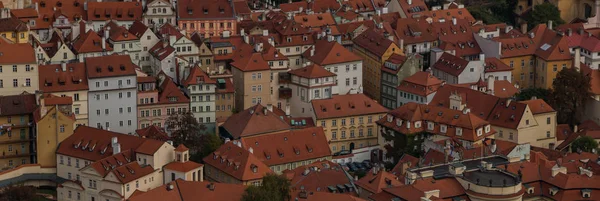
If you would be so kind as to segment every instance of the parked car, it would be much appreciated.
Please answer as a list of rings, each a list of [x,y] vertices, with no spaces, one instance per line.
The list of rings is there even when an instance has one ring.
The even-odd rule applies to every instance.
[[[363,161],[362,163],[365,167],[367,169],[371,169],[373,167],[368,160]]]
[[[363,164],[359,162],[354,162],[353,164],[360,170],[366,170],[365,166]]]
[[[352,163],[348,163],[346,164],[350,171],[353,172],[357,171],[359,169],[355,166],[356,165]]]
[[[333,156],[337,156],[346,155],[350,154],[351,152],[346,150],[342,150],[344,151],[337,152],[333,154]]]

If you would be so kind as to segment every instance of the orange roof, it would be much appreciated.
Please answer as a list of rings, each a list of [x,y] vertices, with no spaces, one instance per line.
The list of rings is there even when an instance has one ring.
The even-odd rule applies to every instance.
[[[77,53],[90,53],[103,52],[102,45],[101,46],[102,40],[102,38],[95,32],[91,30],[88,30],[85,34],[81,34],[73,43],[73,50]],[[107,41],[106,44],[106,51],[113,51],[112,46],[111,48]]]
[[[88,90],[88,84],[86,74],[85,63],[67,63],[64,72],[62,69],[61,64],[49,65],[40,65],[38,69],[39,73],[39,87],[42,92],[46,93],[59,92]]]
[[[370,98],[363,94],[348,94],[346,95],[335,95],[328,99],[323,99],[315,100],[311,101],[312,107],[315,113],[316,119],[323,119],[343,117],[356,116],[368,115],[381,114],[387,112],[388,110],[374,100]]]
[[[189,71],[191,71],[189,75],[186,80],[183,81],[182,84],[184,87],[188,87],[190,85],[194,85],[202,83],[207,84],[216,84],[216,81],[210,78],[207,73],[203,71],[200,67],[196,66],[195,66]]]
[[[100,32],[100,35],[103,36],[105,32],[105,30],[109,30],[109,36],[106,37],[110,39],[110,40],[115,41],[124,41],[139,40],[139,39],[135,34],[131,34],[124,26],[120,26],[116,23],[113,21],[109,21],[103,28],[102,32]]]
[[[484,127],[491,124],[471,112],[465,112],[448,108],[432,106],[421,104],[413,103],[412,101],[389,112],[387,116],[377,121],[377,124],[396,131],[403,134],[410,134],[425,131],[436,134],[471,141],[475,141],[480,140],[495,133],[495,132],[492,128],[486,133]],[[431,130],[427,122],[436,122]],[[447,125],[445,133],[441,131],[441,125]],[[462,128],[462,134],[457,135],[456,128]],[[415,122],[419,121],[421,122],[421,126],[417,127]],[[482,129],[482,133],[478,135],[476,129]],[[410,128],[405,124],[411,123]]]
[[[49,106],[52,105],[71,105],[73,104],[73,100],[72,97],[67,96],[63,97],[61,97],[49,94],[45,94],[44,96],[43,94],[44,100],[44,104]]]
[[[302,161],[331,156],[331,152],[325,135],[323,131],[322,127],[313,127],[266,135],[261,135],[242,138],[241,140],[243,147],[248,149],[252,148],[254,155],[267,165],[271,166]]]
[[[497,58],[493,57],[491,58],[485,58],[485,72],[493,72],[508,71],[512,71],[512,68]]]
[[[128,31],[132,34],[136,36],[138,38],[142,37],[145,32],[149,29],[145,24],[138,20],[137,20],[133,22],[133,23],[130,27]]]
[[[163,168],[167,169],[183,173],[186,173],[201,167],[204,165],[191,161],[187,161],[183,163],[175,161],[165,165],[165,167]]]
[[[186,181],[179,179],[148,191],[144,193],[139,193],[130,197],[127,201],[177,201],[200,200],[223,201],[241,200],[247,186],[239,184],[215,183],[210,182]],[[173,188],[169,190],[169,186],[173,186]]]
[[[429,10],[424,0],[412,0],[411,4],[407,3],[409,2],[405,0],[398,0],[399,5],[400,3],[401,11],[405,13],[407,17],[406,19],[410,19],[413,18],[413,15],[418,14],[420,14]]]
[[[309,192],[329,192],[327,187],[332,186],[337,187],[337,185],[345,186],[345,184],[350,184],[352,179],[348,177],[339,164],[328,161],[317,161],[310,164],[298,167],[292,170],[285,170],[282,174],[288,178],[291,182],[291,186],[296,189],[300,189],[302,187]]]
[[[151,154],[159,149],[164,143],[151,139],[147,139],[118,133],[85,126],[78,126],[75,130],[73,134],[64,140],[57,149],[57,153],[60,154],[91,161],[97,161],[113,155],[113,150],[111,144],[112,137],[117,137],[117,140],[123,151],[130,150],[134,150],[137,152],[147,154]],[[87,147],[87,150],[82,150],[82,147]],[[144,142],[151,141],[148,143]]]
[[[411,185],[401,186],[389,188],[384,189],[384,192],[391,194],[404,200],[418,200],[425,195],[425,192],[433,190],[440,190],[440,194],[439,197],[446,199],[460,196],[465,195],[465,191],[461,184],[457,180],[453,178],[447,178],[434,180],[433,178],[426,178],[417,180]]]
[[[131,21],[142,20],[142,7],[141,3],[136,1],[130,2],[107,2],[109,1],[101,2],[92,2],[94,1],[88,3],[87,12],[87,20],[92,21],[103,21],[110,20],[127,21]]]
[[[340,44],[334,41],[330,42],[326,40],[322,39],[323,40],[317,40],[316,44],[312,47],[304,52],[303,56],[311,61],[316,64],[323,66],[327,65],[358,61],[362,61],[362,59],[344,47]],[[314,53],[311,57],[311,52],[313,48],[315,49]]]
[[[259,104],[256,105],[229,117],[225,123],[221,126],[235,139],[242,137],[246,137],[254,135],[271,133],[279,131],[290,130],[291,126],[286,122],[278,115],[273,112],[268,111],[267,108]]]
[[[465,70],[469,63],[470,62],[466,60],[448,53],[444,52],[440,58],[432,66],[433,69],[436,69],[457,77],[458,76]]]
[[[84,9],[84,5],[83,1],[77,0],[32,0],[30,5],[39,4],[38,8],[37,15],[35,15],[35,26],[30,26],[32,30],[41,29],[50,29],[53,23],[61,16],[66,17],[69,22],[72,22],[80,20],[87,20],[86,12]],[[25,21],[27,17],[28,18],[34,17],[32,13],[27,14],[29,15],[19,16],[18,17]],[[35,12],[35,8],[30,8],[34,10],[29,12]]]
[[[138,67],[134,64],[133,64],[129,55],[117,55],[115,54],[113,55],[97,57],[89,57],[85,58],[85,66],[86,64],[88,78],[114,77],[119,76],[136,76],[135,68]]]
[[[161,141],[165,141],[169,140],[168,134],[164,132],[164,129],[154,125],[151,125],[145,128],[139,129],[135,131],[137,135],[143,138],[146,138],[153,139]]]
[[[269,70],[270,68],[267,62],[263,58],[262,54],[254,51],[250,45],[246,44],[242,44],[242,46],[237,49],[234,54],[233,62],[230,64],[234,67],[240,70],[245,72],[252,71]]]
[[[186,145],[181,144],[174,150],[177,152],[184,152],[189,150],[190,149],[185,146]]]
[[[26,24],[23,22],[16,18],[2,18],[4,19],[0,19],[0,32],[19,32],[28,31],[28,29],[27,24]]]
[[[177,14],[178,18],[183,20],[200,19],[206,20],[215,19],[226,19],[233,20],[235,16],[234,9],[230,1],[224,0],[184,0],[177,2]]]
[[[524,103],[528,105],[531,111],[534,115],[537,114],[547,113],[552,112],[556,112],[553,108],[542,99],[533,99],[531,100],[521,101],[519,102]]]
[[[438,78],[427,72],[420,71],[406,78],[399,84],[397,88],[398,90],[418,95],[422,96],[426,96],[437,91],[438,88],[442,85],[443,81],[438,79]]]
[[[300,190],[296,190],[291,192],[292,197],[300,198],[299,199],[299,201],[365,201],[367,200],[351,195],[347,194],[343,194],[324,192],[309,192]]]
[[[377,193],[381,192],[384,188],[388,188],[396,186],[400,186],[404,185],[403,182],[399,181],[397,176],[383,170],[379,170],[378,171],[379,167],[375,167],[367,172],[365,176],[355,182],[356,185],[372,193]]]
[[[22,94],[19,95],[0,96],[0,116],[26,115],[30,114],[36,110],[37,104],[36,98],[34,94]]]
[[[288,73],[301,77],[310,79],[315,78],[332,77],[336,76],[336,74],[329,71],[317,64],[312,64],[312,65],[293,70],[289,71],[288,72]]]
[[[170,77],[166,76],[162,83],[160,87],[160,92],[158,100],[158,104],[170,104],[189,103],[190,101],[189,99],[172,80]]]
[[[0,38],[0,64],[28,64],[37,63],[34,50],[32,46],[28,43],[9,43],[5,38]]]
[[[443,9],[433,10],[421,13],[421,17],[423,18],[427,18],[431,17],[433,22],[439,22],[440,19],[444,19],[446,21],[451,21],[453,16],[454,17],[460,20],[464,19],[468,21],[469,22],[473,22],[477,21],[475,19],[466,8],[458,8],[456,9]]]
[[[241,181],[246,181],[260,179],[268,174],[273,174],[272,170],[253,154],[247,150],[236,145],[232,141],[222,145],[221,147],[211,154],[205,157],[203,160],[205,164],[213,167]]]
[[[410,44],[414,44],[426,42],[432,42],[438,39],[434,34],[427,30],[429,26],[428,21],[423,20],[408,18],[398,19],[396,25],[396,34],[398,38],[403,40],[405,46]],[[412,0],[415,1],[417,0]]]
[[[354,44],[370,52],[376,56],[383,56],[383,55],[387,50],[394,42],[386,38],[372,29],[368,29],[361,34],[353,39]]]
[[[302,24],[302,26],[307,27],[319,27],[331,25],[335,25],[336,23],[331,13],[314,13],[316,14],[298,15],[294,16],[294,21],[297,23]]]

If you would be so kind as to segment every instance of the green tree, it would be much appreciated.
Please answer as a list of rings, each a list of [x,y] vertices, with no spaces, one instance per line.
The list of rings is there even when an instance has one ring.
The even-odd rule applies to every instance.
[[[485,23],[488,24],[505,23],[514,25],[515,16],[514,11],[517,4],[517,0],[464,0],[462,3],[466,6],[468,10],[475,19],[481,20]]]
[[[263,177],[263,182],[261,186],[251,186],[247,188],[242,198],[242,201],[289,201],[291,197],[290,186],[291,184],[289,180],[282,175],[270,174]]]
[[[36,196],[35,189],[31,187],[27,186],[19,185],[11,185],[1,190],[0,191],[0,201],[29,201],[34,200]]]
[[[170,115],[165,122],[167,131],[171,133],[171,138],[175,146],[182,144],[191,149],[193,152],[201,149],[202,145],[202,141],[201,132],[207,129],[206,127],[198,122],[190,112],[184,113],[175,113]]]
[[[204,134],[206,135],[201,135],[200,144],[200,149],[195,153],[191,155],[190,160],[197,162],[201,162],[203,158],[209,155],[219,148],[222,144],[222,142],[218,135],[212,134]]]
[[[572,152],[576,152],[579,150],[586,152],[591,152],[594,150],[598,148],[598,143],[596,140],[589,136],[582,136],[577,139],[571,144],[571,148]]]
[[[398,161],[400,157],[404,154],[408,154],[417,157],[423,156],[423,151],[422,144],[424,140],[425,136],[429,135],[426,131],[421,133],[407,134],[398,134],[391,136],[387,134],[382,134],[385,139],[389,141],[393,141],[393,151],[388,153],[393,157],[394,161]]]
[[[532,11],[527,14],[529,15],[525,16],[525,18],[528,23],[528,26],[532,28],[540,24],[542,24],[546,23],[551,20],[552,22],[553,20],[554,27],[565,23],[563,19],[560,16],[560,12],[558,8],[554,5],[552,3],[546,2],[545,3],[537,5],[535,5]]]
[[[572,126],[581,123],[581,118],[585,109],[585,101],[591,96],[590,89],[590,77],[572,68],[565,68],[558,73],[553,83],[553,89],[550,99],[550,103],[557,112],[557,122],[563,124],[568,124]]]
[[[517,101],[522,101],[529,100],[533,97],[538,97],[536,98],[542,99],[546,102],[550,102],[548,101],[551,95],[552,91],[547,89],[537,88],[525,88],[527,89],[522,89],[520,92],[515,95]]]

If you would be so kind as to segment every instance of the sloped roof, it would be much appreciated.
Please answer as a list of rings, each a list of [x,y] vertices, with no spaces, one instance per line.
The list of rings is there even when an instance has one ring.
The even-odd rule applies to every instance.
[[[19,32],[28,31],[28,28],[26,24],[20,20],[19,20],[16,18],[2,18],[4,19],[0,19],[0,32]]]
[[[191,161],[187,161],[182,163],[180,162],[175,161],[165,165],[165,167],[164,168],[169,170],[178,171],[176,172],[186,173],[190,171],[194,170],[203,166],[204,165]]]
[[[327,70],[321,66],[316,64],[313,64],[308,66],[289,71],[287,72],[289,73],[296,76],[311,79],[316,78],[329,77],[333,77],[337,75]]]
[[[324,99],[314,100],[311,101],[312,107],[315,113],[316,119],[323,119],[344,117],[369,115],[385,113],[389,110],[387,109],[372,99],[363,94],[347,94],[345,95],[335,95],[328,99]]]
[[[177,9],[177,14],[178,18],[183,19],[221,19],[233,19],[235,16],[233,5],[230,1],[224,0],[183,0],[178,2]]]
[[[203,71],[200,67],[194,66],[190,71],[190,73],[188,77],[182,82],[183,87],[188,87],[189,85],[193,85],[200,84],[200,82],[207,84],[217,84],[216,80],[210,78],[207,73]]]
[[[110,20],[127,21],[131,21],[142,20],[143,9],[141,3],[136,1],[130,2],[107,2],[109,1],[101,2],[95,2],[91,1],[93,2],[88,2],[87,16],[87,20],[92,21],[103,21]]]
[[[376,32],[372,29],[368,29],[361,34],[355,38],[353,40],[354,44],[359,46],[372,53],[377,56],[381,57],[394,42],[389,40],[382,35]]]
[[[300,189],[302,185],[306,191],[313,192],[321,191],[323,192],[327,192],[327,187],[341,185],[350,184],[352,179],[348,177],[339,164],[328,161],[317,161],[310,164],[298,167],[292,170],[285,170],[282,174],[291,181],[291,186],[297,189]]]
[[[385,188],[404,185],[403,182],[399,181],[397,176],[390,173],[384,170],[376,170],[380,167],[374,167],[374,168],[366,172],[365,176],[356,181],[355,184],[368,191],[372,193],[379,193]]]
[[[88,80],[87,80],[85,64],[83,63],[68,63],[64,72],[62,69],[61,64],[47,65],[41,65],[38,67],[39,75],[39,88],[42,92],[46,93],[59,92],[87,90],[88,88]]]
[[[438,79],[438,78],[427,72],[420,71],[416,73],[411,76],[407,77],[399,84],[397,88],[398,90],[418,95],[422,96],[426,96],[437,91],[438,88],[442,85],[443,81]]]
[[[132,34],[136,36],[138,38],[142,37],[145,32],[149,29],[145,24],[138,20],[137,20],[133,22],[133,23],[130,27],[128,31]]]
[[[276,114],[267,110],[267,108],[259,104],[256,105],[229,117],[225,123],[221,126],[235,139],[256,135],[270,133],[280,131],[290,130],[291,126],[286,122],[282,118]]]
[[[239,184],[216,183],[205,181],[201,182],[197,181],[187,181],[179,179],[142,193],[132,195],[128,200],[131,201],[177,201],[200,200],[223,201],[241,200],[247,186]],[[173,186],[173,190],[169,190],[169,186]],[[212,185],[213,189],[210,189]]]
[[[262,135],[246,137],[241,139],[243,147],[250,149],[251,147],[255,156],[264,163],[269,166],[284,164],[315,159],[324,157],[331,156],[331,151],[322,127],[312,127],[303,129],[291,130],[286,132],[266,135]]]
[[[31,94],[23,94],[21,95],[0,96],[0,116],[26,115],[31,114],[36,109],[37,105],[35,95]]]
[[[102,39],[97,33],[92,30],[88,30],[86,33],[79,35],[79,36],[73,43],[73,49],[76,53],[80,54],[82,53],[103,52],[102,45],[101,46],[102,40]],[[112,51],[113,49],[106,41],[106,51]]]
[[[362,61],[362,59],[344,47],[340,44],[334,41],[330,42],[326,40],[317,40],[316,44],[312,47],[304,52],[303,56],[308,59],[314,63],[322,66],[350,62],[358,61]],[[314,55],[311,56],[311,51],[314,47]]]
[[[438,61],[432,65],[432,68],[442,71],[454,76],[459,76],[466,68],[469,63],[470,62],[466,60],[448,53],[444,52]]]
[[[166,132],[164,132],[164,129],[156,126],[155,125],[151,125],[145,128],[139,129],[138,129],[135,131],[137,135],[143,138],[155,139],[156,140],[165,141],[169,139],[169,138]]]
[[[117,55],[115,54],[113,55],[97,57],[89,57],[85,58],[85,63],[87,71],[88,78],[112,77],[119,76],[135,76],[136,74],[135,69],[138,67],[134,64],[133,64],[129,55]]]
[[[158,103],[161,104],[170,104],[185,103],[189,103],[190,101],[189,99],[172,80],[170,77],[166,76],[162,83],[160,87],[160,90]]]
[[[158,42],[148,51],[152,56],[160,61],[162,61],[171,55],[174,55],[175,51],[175,48],[169,45],[169,43],[162,40]]]
[[[229,175],[238,180],[245,181],[260,179],[268,174],[273,173],[269,167],[260,161],[256,156],[245,149],[235,145],[233,141],[224,144],[214,152],[203,159],[204,163],[213,167]],[[256,169],[256,172],[252,171]]]
[[[28,43],[9,43],[5,38],[0,38],[0,64],[28,64],[37,63],[34,50],[32,46]]]

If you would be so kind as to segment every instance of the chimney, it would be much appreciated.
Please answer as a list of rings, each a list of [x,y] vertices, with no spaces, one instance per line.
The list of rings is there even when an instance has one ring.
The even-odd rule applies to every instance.
[[[287,116],[291,115],[290,114],[290,106],[291,105],[287,104],[285,110],[286,117]]]
[[[263,114],[266,116],[268,113],[268,109],[267,108],[263,108]]]
[[[465,108],[462,110],[463,114],[467,114],[471,112],[469,108]]]
[[[457,25],[457,18],[453,16],[452,19],[452,23],[453,25]]]
[[[580,48],[575,48],[574,62],[574,66],[577,71],[579,72],[580,70],[581,59]]]
[[[119,154],[121,152],[121,148],[119,143],[118,142],[118,138],[116,137],[112,137],[111,142],[112,140],[112,146],[111,144],[113,151],[113,155]]]
[[[312,47],[310,53],[311,58],[313,55],[314,57],[315,51],[315,47]]]
[[[526,23],[522,23],[521,26],[521,32],[525,34],[526,32],[527,34],[528,29],[527,31],[528,27],[528,24]]]
[[[578,125],[574,125],[573,131],[576,132],[578,132]]]
[[[62,72],[66,72],[66,62],[61,62],[61,68]]]
[[[253,148],[251,146],[249,149],[248,147],[248,151],[253,154]]]
[[[404,50],[404,40],[402,39],[400,39],[400,47],[399,48],[403,50]]]
[[[244,36],[245,35],[245,31],[246,30],[242,29],[240,31],[240,36]]]
[[[268,36],[269,35],[269,31],[266,29],[264,30],[263,31],[263,36]]]
[[[169,35],[169,45],[173,46],[173,45],[176,41],[176,36],[174,35]]]
[[[548,29],[552,30],[553,28],[553,21],[551,20],[549,20],[547,25],[548,27]]]
[[[47,108],[45,106],[45,101],[43,95],[40,98],[40,116],[43,117],[47,114]]]
[[[488,76],[487,85],[487,89],[489,94],[494,95],[494,89],[495,77],[493,75],[489,75],[491,76]]]
[[[267,104],[267,107],[268,111],[273,112],[273,105],[271,104]]]
[[[38,11],[39,10],[38,3],[37,1],[34,6],[35,10]]]
[[[104,35],[103,35],[101,43],[102,44],[102,48],[105,52],[106,48],[106,40],[107,40],[109,35],[110,27],[106,27],[104,31]]]
[[[408,5],[412,5],[412,0],[407,0]]]
[[[573,29],[569,28],[567,30],[567,36],[572,36],[572,30]]]

